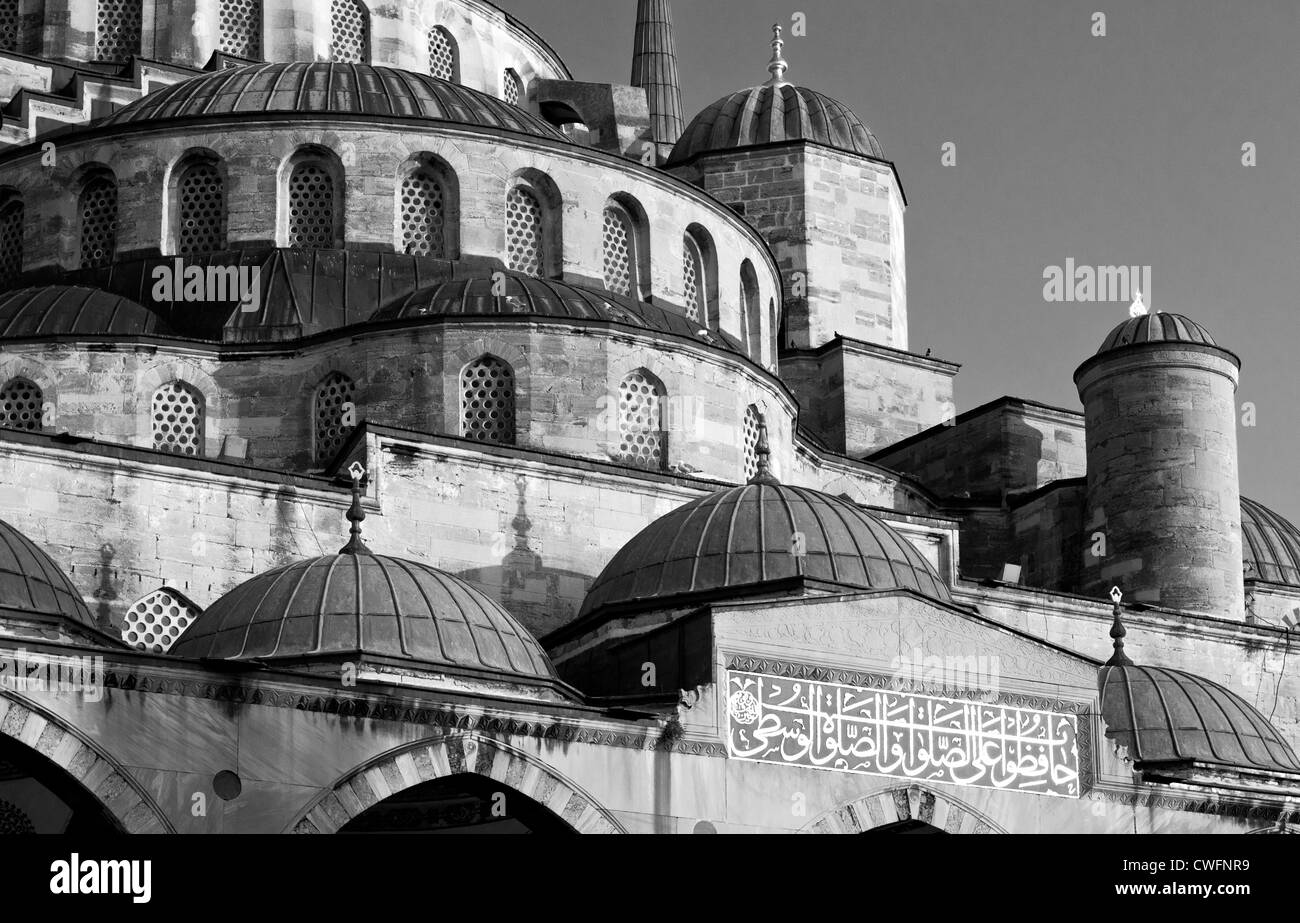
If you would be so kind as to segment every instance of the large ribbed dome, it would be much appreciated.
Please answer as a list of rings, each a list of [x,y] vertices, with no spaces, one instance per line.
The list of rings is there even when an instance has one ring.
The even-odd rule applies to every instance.
[[[296,62],[248,65],[200,75],[152,93],[109,116],[103,124],[125,124],[196,117],[216,117],[247,113],[294,113],[331,116],[356,115],[435,120],[518,131],[559,140],[567,140],[561,131],[525,110],[478,91],[430,76],[386,67],[361,64],[315,63]]]
[[[656,520],[626,544],[600,573],[584,601],[580,615],[623,603],[734,588],[798,576],[864,589],[907,588],[940,600],[950,600],[950,591],[917,549],[894,529],[852,503],[812,490],[784,485],[770,478],[756,478],[754,482],[693,501]],[[802,533],[804,556],[794,556],[795,533]]]
[[[675,146],[670,159],[672,163],[684,162],[703,154],[779,142],[804,140],[869,157],[885,160],[884,149],[869,128],[844,104],[816,91],[791,84],[761,85],[729,94],[705,109],[692,120]]]
[[[1130,318],[1112,329],[1098,350],[1098,354],[1129,345],[1162,342],[1182,342],[1216,346],[1214,339],[1205,328],[1183,315],[1161,312],[1155,312]]]
[[[0,617],[33,618],[40,620],[69,620],[78,625],[98,630],[92,615],[72,583],[50,556],[10,524],[0,521]]]
[[[1244,572],[1246,578],[1300,587],[1300,529],[1278,514],[1258,503],[1243,497],[1241,501]]]
[[[345,552],[296,562],[268,571],[234,588],[207,608],[176,643],[171,652],[182,657],[236,660],[269,659],[289,660],[358,654],[401,659],[433,670],[493,675],[515,681],[553,681],[556,675],[547,656],[533,636],[496,602],[456,577],[423,564],[369,553]]]

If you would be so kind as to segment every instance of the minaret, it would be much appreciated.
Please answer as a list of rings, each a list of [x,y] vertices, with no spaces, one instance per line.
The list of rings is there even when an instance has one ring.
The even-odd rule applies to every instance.
[[[685,129],[670,6],[668,0],[638,0],[631,84],[646,90],[653,138],[658,145],[672,147]]]

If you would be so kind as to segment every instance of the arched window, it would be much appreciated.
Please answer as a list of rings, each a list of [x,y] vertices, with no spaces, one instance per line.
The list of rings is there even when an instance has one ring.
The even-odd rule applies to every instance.
[[[663,424],[663,407],[666,395],[663,385],[654,375],[643,369],[638,369],[629,374],[620,384],[619,399],[619,459],[629,464],[653,470],[661,470],[667,467],[667,440]]]
[[[446,259],[452,258],[448,241],[448,216],[453,213],[450,188],[441,172],[427,164],[417,164],[406,170],[400,181],[399,196],[401,244],[404,253]]]
[[[152,401],[152,425],[153,447],[158,450],[175,454],[201,457],[203,453],[204,427],[204,402],[201,394],[185,382],[174,380],[165,384],[154,393]]]
[[[315,458],[318,463],[325,464],[332,460],[342,448],[356,424],[355,392],[357,387],[351,378],[339,372],[332,372],[318,385],[314,397],[314,440]]]
[[[43,392],[40,387],[28,379],[21,377],[15,377],[6,382],[0,390],[0,427],[29,431],[38,431],[42,425]]]
[[[459,65],[457,44],[446,28],[439,26],[429,30],[427,36],[429,71],[433,77],[452,82],[459,82]]]
[[[260,59],[262,55],[262,35],[263,21],[262,0],[219,0],[218,9],[219,31],[219,47],[222,52],[249,59]]]
[[[13,283],[22,272],[23,264],[23,229],[24,207],[22,200],[15,197],[0,204],[0,287],[5,287]]]
[[[18,51],[20,23],[19,0],[0,0],[0,51]]]
[[[761,344],[762,333],[759,288],[756,274],[750,261],[745,259],[741,267],[740,286],[742,315],[741,319],[744,344],[750,358],[757,362],[761,362],[762,356]]]
[[[708,281],[702,252],[699,244],[689,232],[683,238],[683,251],[684,305],[687,317],[698,323],[708,324],[707,299]]]
[[[109,265],[114,257],[118,222],[117,209],[117,186],[111,174],[105,171],[92,173],[84,182],[79,197],[80,241],[80,268],[94,268]]]
[[[506,197],[506,229],[507,265],[511,270],[537,277],[544,275],[545,253],[543,238],[543,211],[537,196],[523,186],[514,185]]]
[[[743,423],[743,445],[744,479],[749,482],[756,474],[758,469],[758,460],[757,449],[759,438],[759,427],[763,420],[763,416],[755,405],[750,405],[746,410]]]
[[[509,445],[515,443],[515,382],[513,370],[506,362],[494,356],[485,355],[466,366],[461,375],[461,436],[479,441]]]
[[[225,188],[223,176],[217,164],[207,161],[197,161],[182,168],[175,189],[177,212],[176,230],[177,236],[177,253],[183,255],[206,253],[225,249],[227,244]]]
[[[621,204],[610,202],[603,211],[603,269],[605,286],[609,291],[638,299],[638,268],[637,237],[631,216]]]
[[[337,206],[338,194],[334,175],[327,164],[317,158],[308,158],[297,163],[289,174],[287,211],[288,221],[286,238],[288,248],[327,249],[335,247],[339,242]]]
[[[330,0],[331,20],[331,61],[342,63],[368,63],[370,59],[370,32],[369,11],[360,0]]]
[[[98,62],[120,63],[132,56],[140,54],[141,42],[142,0],[98,0],[96,23],[96,42],[95,57]]]
[[[524,88],[522,80],[514,70],[507,68],[503,75],[503,98],[509,105],[519,106],[524,99]]]
[[[126,612],[121,633],[122,639],[137,649],[154,653],[166,653],[198,616],[201,610],[178,592],[164,587],[150,593],[133,604]]]

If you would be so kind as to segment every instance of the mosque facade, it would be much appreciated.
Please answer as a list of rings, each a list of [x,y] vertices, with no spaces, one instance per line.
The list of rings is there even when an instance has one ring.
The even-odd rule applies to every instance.
[[[794,82],[779,28],[756,82],[687,117],[668,0],[638,0],[629,84],[580,81],[539,34],[484,0],[0,0],[0,652],[0,832],[1287,833],[1300,823],[1300,685],[1286,660],[1300,613],[1300,529],[1252,499],[1238,477],[1235,390],[1245,357],[1182,314],[1136,312],[1078,358],[1079,411],[1010,396],[956,415],[957,364],[909,346],[903,181],[880,141],[844,103]]]

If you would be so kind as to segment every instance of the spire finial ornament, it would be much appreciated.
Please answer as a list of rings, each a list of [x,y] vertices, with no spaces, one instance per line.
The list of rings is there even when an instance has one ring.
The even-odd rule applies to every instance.
[[[1123,640],[1126,635],[1126,630],[1121,621],[1121,608],[1122,592],[1117,586],[1113,586],[1110,593],[1113,604],[1113,622],[1109,634],[1113,641],[1114,652],[1106,666],[1130,666],[1134,664],[1124,652],[1124,644]]]
[[[771,470],[767,427],[765,422],[760,415],[758,426],[758,436],[754,451],[756,458],[756,470],[754,476],[750,479],[749,484],[775,484],[779,482]]]
[[[1148,314],[1148,307],[1144,304],[1142,294],[1139,289],[1135,294],[1135,299],[1129,309],[1129,314],[1130,318],[1137,318]]]
[[[773,39],[772,43],[773,55],[768,67],[771,76],[766,85],[775,87],[788,85],[788,81],[783,78],[789,66],[782,54],[784,43],[782,39],[782,27],[776,23],[773,27]]]
[[[349,542],[339,550],[339,554],[371,554],[370,550],[363,541],[361,533],[361,523],[365,518],[365,512],[361,502],[361,480],[367,473],[365,468],[358,461],[354,461],[348,468],[348,472],[352,480],[352,501],[346,515],[351,524]]]

